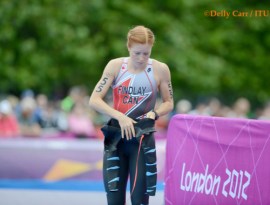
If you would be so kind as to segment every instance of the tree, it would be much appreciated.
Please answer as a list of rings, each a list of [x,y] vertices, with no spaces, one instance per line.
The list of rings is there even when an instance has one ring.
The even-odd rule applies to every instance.
[[[232,11],[247,12],[266,9],[269,3],[254,1],[220,1],[213,4],[213,1],[207,0],[202,1],[188,0],[179,1],[175,0],[162,1],[158,0],[154,1],[94,0],[90,1],[84,0],[75,1],[69,0],[58,1],[48,0],[25,0],[21,1],[11,0],[3,0],[0,4],[0,41],[1,45],[0,56],[1,69],[0,76],[0,88],[2,92],[20,93],[24,88],[31,88],[38,92],[53,93],[57,90],[67,91],[72,85],[83,84],[91,91],[99,78],[106,63],[111,59],[115,57],[128,55],[126,48],[126,33],[132,26],[142,24],[151,28],[156,35],[157,40],[152,53],[153,57],[167,63],[171,70],[175,96],[176,100],[180,98],[188,98],[195,101],[198,96],[205,96],[214,95],[229,103],[239,96],[247,97],[257,105],[269,99],[269,85],[268,80],[270,75],[268,71],[269,63],[267,56],[270,47],[269,28],[269,17],[240,17],[232,16]],[[206,17],[203,12],[208,11],[226,11],[231,13],[230,18],[220,17]]]

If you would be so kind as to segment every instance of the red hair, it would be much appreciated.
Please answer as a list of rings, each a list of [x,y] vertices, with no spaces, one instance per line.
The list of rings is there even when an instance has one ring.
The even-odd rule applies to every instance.
[[[150,29],[143,26],[137,26],[131,29],[130,29],[127,35],[127,46],[130,47],[131,47],[133,43],[146,44],[153,45],[155,41],[155,37],[153,33]]]

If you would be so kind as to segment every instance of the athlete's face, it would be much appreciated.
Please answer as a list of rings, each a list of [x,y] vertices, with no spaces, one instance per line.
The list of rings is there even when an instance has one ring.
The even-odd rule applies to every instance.
[[[139,44],[135,43],[128,47],[128,48],[130,55],[130,57],[134,66],[139,68],[144,67],[147,63],[150,56],[151,55],[152,45],[146,44]]]

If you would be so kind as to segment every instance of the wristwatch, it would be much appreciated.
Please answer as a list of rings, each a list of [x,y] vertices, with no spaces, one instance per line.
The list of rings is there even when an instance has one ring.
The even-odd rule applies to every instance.
[[[155,113],[155,120],[159,119],[159,116],[155,110],[152,110],[153,113]]]

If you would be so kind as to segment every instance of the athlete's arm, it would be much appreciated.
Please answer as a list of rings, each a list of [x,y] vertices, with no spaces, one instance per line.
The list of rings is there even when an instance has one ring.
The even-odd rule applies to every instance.
[[[161,63],[159,68],[158,69],[158,77],[160,81],[159,87],[160,93],[162,99],[162,103],[155,109],[155,112],[160,116],[166,115],[167,114],[173,110],[174,103],[173,98],[173,90],[172,86],[171,79],[170,71],[167,65],[163,63]],[[154,113],[149,113],[149,117],[150,116]]]
[[[136,122],[122,113],[116,110],[111,107],[103,100],[113,82],[113,81],[119,71],[116,68],[120,67],[119,62],[118,64],[117,60],[111,60],[106,66],[104,70],[101,78],[96,85],[91,95],[89,102],[90,107],[94,109],[103,114],[109,115],[111,117],[117,119],[121,128],[122,133],[122,137],[123,139],[125,133],[128,140],[135,136],[135,132],[133,124],[134,123]]]

